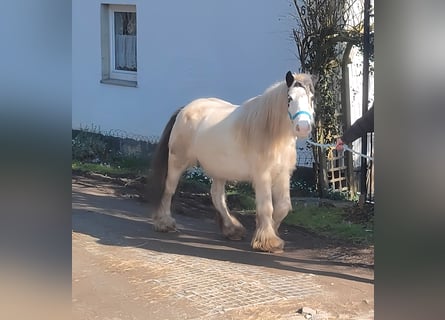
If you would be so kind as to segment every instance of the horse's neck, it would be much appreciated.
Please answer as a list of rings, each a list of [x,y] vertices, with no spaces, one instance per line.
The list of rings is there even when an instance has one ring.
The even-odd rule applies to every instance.
[[[261,95],[251,98],[242,104],[238,120],[238,133],[240,138],[249,149],[254,148],[259,151],[264,152],[268,150],[274,150],[287,141],[292,137],[292,132],[287,113],[286,104],[286,88],[283,87],[283,84],[276,84],[267,90]]]
[[[263,95],[259,95],[254,97],[253,97],[247,100],[240,105],[241,106],[247,108],[254,108],[258,105],[258,101],[262,96]]]
[[[286,96],[286,90],[283,86],[285,82],[280,82],[271,86],[267,89],[261,94],[251,98],[245,101],[241,106],[245,106],[247,108],[252,108],[256,110],[248,110],[255,113],[258,109],[265,110],[272,109],[276,109],[277,105],[284,105],[286,99],[285,94]],[[269,110],[272,111],[278,111],[276,110]]]

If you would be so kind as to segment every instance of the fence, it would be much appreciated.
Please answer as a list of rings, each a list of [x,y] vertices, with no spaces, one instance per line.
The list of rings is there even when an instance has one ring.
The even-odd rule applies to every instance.
[[[297,171],[311,167],[313,168],[312,176],[310,179],[318,180],[321,176],[325,176],[325,185],[329,192],[338,192],[342,193],[346,192],[352,195],[356,195],[360,189],[361,173],[361,156],[355,153],[345,152],[340,152],[331,148],[316,152],[324,152],[323,164],[315,160],[313,150],[314,146],[306,142],[297,142],[297,153],[298,159],[297,163],[298,169]],[[366,189],[365,200],[369,202],[374,202],[374,162],[368,159],[366,163]],[[374,133],[369,133],[367,139],[367,148],[368,152],[367,156],[373,156],[374,152]],[[353,142],[353,150],[357,152],[361,151],[361,140]],[[310,171],[305,170],[307,178]],[[323,171],[323,174],[319,171]]]
[[[102,133],[96,128],[90,129],[72,129],[72,155],[73,159],[82,161],[102,163],[112,163],[125,157],[147,159],[149,159],[154,151],[158,138],[156,137],[146,137],[139,135],[130,134],[121,130],[112,130],[106,133]]]
[[[314,160],[313,149],[312,151],[312,146],[307,143],[306,140],[297,140],[297,167],[313,167]]]

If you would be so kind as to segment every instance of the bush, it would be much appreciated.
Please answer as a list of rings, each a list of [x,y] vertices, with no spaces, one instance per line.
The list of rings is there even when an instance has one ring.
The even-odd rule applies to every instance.
[[[72,138],[72,159],[86,162],[97,163],[102,162],[106,156],[107,150],[107,145],[104,140],[102,135],[96,133],[85,131],[80,131]]]
[[[72,130],[72,160],[84,163],[88,163],[108,165],[119,169],[124,168],[129,169],[133,172],[140,172],[147,171],[150,164],[152,152],[154,151],[156,145],[153,143],[126,138],[120,138],[109,135],[103,135],[97,127],[92,126],[91,128],[83,128],[79,130]]]

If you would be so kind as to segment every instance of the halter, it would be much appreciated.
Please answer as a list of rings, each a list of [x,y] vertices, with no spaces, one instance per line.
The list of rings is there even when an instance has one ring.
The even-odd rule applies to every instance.
[[[310,120],[312,120],[312,116],[309,112],[302,110],[299,111],[292,115],[288,110],[288,113],[289,117],[292,121],[300,115],[304,115],[303,114],[308,116]],[[290,103],[293,99],[289,96],[288,97],[288,108]]]
[[[288,110],[288,113],[289,117],[292,121],[293,120],[300,115],[304,114],[308,116],[310,120],[311,118],[312,120],[312,116],[309,112],[302,110],[300,111],[299,111],[292,115]]]

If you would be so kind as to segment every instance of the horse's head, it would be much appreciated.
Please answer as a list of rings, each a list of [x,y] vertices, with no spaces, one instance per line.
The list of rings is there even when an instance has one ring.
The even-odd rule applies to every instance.
[[[314,86],[317,78],[308,74],[293,74],[289,70],[286,75],[286,82],[288,89],[288,113],[294,129],[295,135],[300,138],[306,138],[310,135],[314,122]]]

